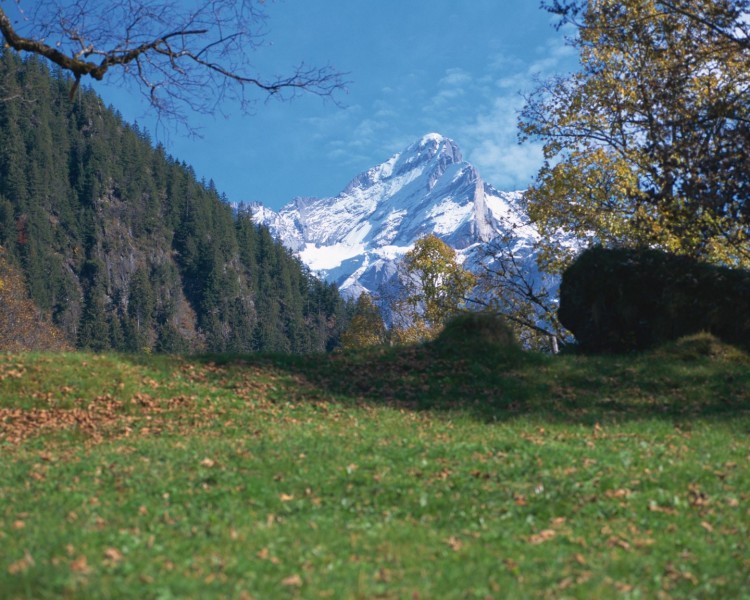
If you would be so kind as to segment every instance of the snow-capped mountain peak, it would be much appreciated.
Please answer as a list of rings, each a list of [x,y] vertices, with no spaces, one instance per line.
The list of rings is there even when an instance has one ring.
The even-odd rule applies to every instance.
[[[265,224],[314,271],[337,283],[344,293],[355,295],[364,290],[373,292],[394,274],[396,262],[421,237],[433,232],[464,255],[513,228],[517,236],[535,238],[536,232],[526,224],[520,204],[521,192],[499,192],[483,181],[476,169],[463,159],[462,153],[454,141],[437,133],[429,133],[389,159],[355,177],[340,194],[331,198],[296,198],[277,213],[259,205],[252,207],[255,220]]]

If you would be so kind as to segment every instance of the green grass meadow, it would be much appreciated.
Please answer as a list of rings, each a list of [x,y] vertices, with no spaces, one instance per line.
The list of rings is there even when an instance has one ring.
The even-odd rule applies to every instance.
[[[413,598],[750,598],[750,356],[703,335],[637,356],[547,356],[487,345],[470,351],[435,344],[301,357],[277,356],[170,357],[80,353],[0,355],[0,598]]]

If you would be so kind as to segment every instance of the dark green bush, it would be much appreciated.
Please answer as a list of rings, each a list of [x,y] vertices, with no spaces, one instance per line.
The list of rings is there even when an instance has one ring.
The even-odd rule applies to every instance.
[[[702,263],[693,259],[651,249],[606,249],[597,247],[585,251],[563,274],[558,315],[561,323],[574,334],[582,350],[590,352],[620,352],[644,349],[699,332],[707,332],[730,344],[747,345],[750,340],[750,272]]]
[[[497,348],[507,348],[518,349],[519,346],[512,329],[501,315],[488,312],[464,313],[450,319],[434,342],[436,346],[443,348],[450,348],[459,350],[469,348],[484,351],[490,346]]]
[[[671,360],[676,359],[686,362],[700,361],[707,359],[733,363],[750,364],[750,354],[734,345],[726,344],[710,333],[697,333],[662,345],[653,351],[652,355],[658,359],[664,359]]]

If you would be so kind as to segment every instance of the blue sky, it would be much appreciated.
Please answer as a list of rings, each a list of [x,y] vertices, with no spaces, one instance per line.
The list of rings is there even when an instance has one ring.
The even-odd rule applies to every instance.
[[[301,96],[290,102],[260,101],[251,115],[243,115],[238,106],[223,106],[224,116],[191,115],[190,122],[203,137],[189,137],[178,126],[156,127],[155,117],[147,112],[145,100],[105,81],[93,87],[129,121],[138,121],[176,157],[192,165],[199,177],[212,178],[218,189],[232,201],[259,201],[276,210],[296,196],[334,196],[359,172],[380,163],[426,133],[435,131],[454,139],[486,180],[503,191],[526,188],[542,160],[536,145],[517,146],[516,115],[523,102],[519,92],[533,87],[533,76],[566,72],[575,67],[575,53],[564,45],[563,34],[553,29],[551,16],[539,8],[535,0],[280,0],[266,3],[268,15],[266,45],[253,54],[259,72],[270,76],[291,71],[299,62],[319,66],[329,64],[347,75],[347,92],[338,96],[340,106],[315,96]]]

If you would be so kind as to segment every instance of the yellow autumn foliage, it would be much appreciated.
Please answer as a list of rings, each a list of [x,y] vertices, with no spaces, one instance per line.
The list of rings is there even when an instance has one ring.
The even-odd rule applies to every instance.
[[[574,247],[594,243],[619,246],[653,246],[702,259],[740,266],[750,264],[750,186],[746,183],[750,167],[750,104],[747,100],[750,89],[750,24],[745,17],[750,4],[744,0],[717,1],[601,0],[567,0],[542,4],[579,30],[572,43],[580,54],[580,70],[572,75],[542,82],[528,97],[519,122],[522,139],[542,142],[546,159],[527,195],[530,214],[541,230],[548,242],[541,258],[546,269],[559,270],[569,263]]]
[[[7,260],[4,249],[0,246],[0,350],[14,352],[33,350],[61,350],[70,349],[61,332],[49,322],[29,298],[23,276],[20,271]]]

